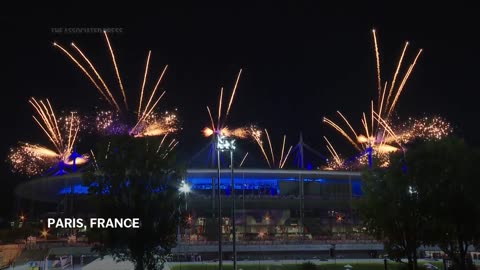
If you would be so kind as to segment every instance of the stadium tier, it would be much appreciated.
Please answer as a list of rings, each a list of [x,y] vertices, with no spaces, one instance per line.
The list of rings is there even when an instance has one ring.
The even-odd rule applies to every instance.
[[[223,236],[227,242],[233,238],[232,231],[233,210],[232,187],[235,187],[235,220],[238,241],[272,241],[342,239],[362,238],[360,222],[354,208],[355,200],[361,196],[361,172],[305,170],[255,169],[235,169],[233,173],[233,186],[231,170],[225,168],[220,171],[220,186],[218,186],[218,171],[214,169],[188,169],[185,183],[189,186],[189,193],[183,193],[185,205],[178,205],[186,219],[186,226],[180,230],[182,240],[201,242],[215,241],[218,234],[218,187],[220,187],[222,206],[222,228]],[[88,204],[80,203],[88,192],[88,187],[84,186],[79,172],[58,176],[51,176],[34,179],[18,186],[16,193],[19,198],[55,204],[57,214],[88,215]]]

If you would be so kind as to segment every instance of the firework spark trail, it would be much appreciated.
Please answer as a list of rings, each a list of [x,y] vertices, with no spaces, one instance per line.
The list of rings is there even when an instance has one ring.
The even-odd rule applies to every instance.
[[[138,121],[144,115],[140,113],[143,111],[142,110],[142,103],[144,94],[144,90],[148,74],[150,60],[151,54],[151,50],[149,50],[149,51],[146,63],[144,75],[143,81],[141,89],[141,93],[139,102],[138,113]],[[145,108],[146,110],[149,108]]]
[[[215,130],[215,126],[211,112],[209,106],[206,106],[209,116],[210,120],[211,120],[212,128],[212,135],[214,130]]]
[[[374,116],[377,121],[391,137],[393,137],[401,147],[401,143],[398,141],[398,137],[395,133],[395,132],[388,123],[375,112],[374,111]]]
[[[157,154],[159,152],[164,142],[168,135],[168,133],[166,133],[163,137],[161,141],[160,142],[159,146],[157,150]]]
[[[74,145],[74,143],[77,139],[77,136],[80,129],[80,124],[79,122],[78,126],[74,126],[74,121],[75,117],[73,112],[71,112],[70,121],[69,120],[70,124],[68,139],[68,145],[70,150],[72,150]]]
[[[80,49],[73,43],[71,44],[88,64],[105,89],[105,91],[108,95],[109,99],[108,99],[119,111],[120,109],[120,108],[108,86],[107,85],[100,74],[98,72],[94,65],[92,63]],[[102,90],[101,93],[105,95]]]
[[[34,116],[33,117],[33,118],[36,122],[38,126],[42,129],[49,139],[54,145],[57,150],[60,151],[59,145],[56,143],[58,142],[56,139],[55,133],[51,134],[51,128],[49,127],[44,127],[42,123]],[[43,119],[43,115],[42,118],[45,124],[48,126],[49,124],[48,120],[44,118]]]
[[[284,157],[284,150],[286,142],[286,135],[284,135],[282,145],[282,150],[280,158],[279,168],[283,168],[286,162],[293,147],[294,146],[290,146],[285,155]]]
[[[262,132],[252,127],[251,130],[251,134],[252,138],[256,141],[257,144],[260,148],[263,155],[269,166],[270,168],[271,166],[271,165],[267,154],[263,145],[263,141],[261,139]]]
[[[149,106],[155,95],[159,85],[163,78],[166,71],[168,67],[168,65],[166,65],[162,71],[152,92],[148,101],[146,105],[146,111]],[[162,92],[161,97],[165,94],[165,91]],[[154,104],[153,109],[155,106]]]
[[[398,89],[394,99],[388,113],[388,118],[394,109],[398,100],[409,77],[415,66],[417,61],[423,50],[424,49],[420,49],[415,58],[412,64],[411,64]]]
[[[393,91],[398,73],[401,67],[405,53],[409,44],[410,43],[406,42],[403,50],[394,75],[387,98],[387,102],[386,106],[388,107],[390,102],[390,98],[393,92]]]
[[[160,156],[162,159],[166,159],[173,149],[177,146],[179,142],[177,141],[172,147],[168,149]]]
[[[159,144],[155,153],[158,154],[160,153],[160,157],[163,159],[165,159],[178,144],[180,142],[174,138],[168,143],[168,145],[165,144],[168,133],[165,133]]]
[[[173,140],[171,141],[167,148],[169,148],[174,144],[176,140],[175,139],[171,139]]]
[[[132,130],[139,124],[146,119],[151,116],[154,110],[159,102],[162,98],[166,92],[164,90],[161,95],[157,99],[154,103],[149,109],[148,111],[145,110],[142,117],[137,122]]]
[[[373,32],[374,44],[376,60],[377,74],[378,93],[378,96],[380,100],[381,90],[382,92],[381,74],[380,61],[380,57],[377,40],[376,35],[376,30],[374,29],[371,31]]]
[[[127,128],[124,132],[132,136],[138,137],[145,136],[152,136],[163,135],[158,132],[162,129],[172,131],[167,127],[159,127],[159,123],[163,123],[163,119],[153,119],[155,115],[154,111],[165,93],[164,90],[158,97],[157,90],[159,85],[164,75],[168,65],[163,70],[153,90],[150,94],[146,94],[146,86],[149,70],[151,55],[151,50],[148,54],[138,103],[138,112],[128,110],[128,102],[115,55],[106,31],[104,34],[105,38],[114,68],[118,83],[125,107],[125,109],[121,108],[114,94],[110,89],[105,81],[102,77],[93,63],[79,47],[72,43],[74,49],[88,65],[84,66],[79,60],[64,48],[54,42],[54,45],[63,51],[88,77],[98,90],[111,106],[121,113],[121,117],[126,124]],[[102,112],[96,118],[102,125],[96,128],[101,132],[101,128],[106,127],[106,123],[111,122],[111,117]],[[132,125],[128,124],[130,117],[126,114],[132,113],[136,115],[137,122]],[[98,119],[105,116],[110,118],[103,120]],[[148,102],[145,104],[144,102],[148,97]],[[89,72],[86,67],[90,68]],[[150,131],[155,130],[155,132]]]
[[[57,118],[52,106],[48,99],[45,101],[32,98],[29,101],[33,108],[35,113],[32,117],[36,123],[44,133],[52,144],[55,150],[37,144],[25,143],[21,143],[16,147],[11,149],[8,158],[13,167],[13,171],[22,173],[31,176],[39,174],[45,170],[52,167],[61,162],[68,165],[73,165],[73,161],[69,159],[73,151],[74,145],[77,140],[77,136],[81,126],[79,117],[73,112],[65,117]],[[80,165],[85,163],[89,160],[87,155],[83,155],[75,159],[75,165]]]
[[[165,151],[162,156],[162,159],[165,159],[178,144],[180,142],[174,139],[172,139],[172,140],[168,146],[167,147]]]
[[[335,163],[340,166],[343,162],[339,155],[338,154],[333,146],[327,138],[326,136],[323,136],[325,140],[327,143],[327,148],[331,154],[334,158]]]
[[[383,128],[383,134],[380,143],[377,143],[372,145],[375,149],[381,153],[386,151],[387,152],[391,152],[397,150],[397,148],[393,146],[388,144],[392,140],[386,139],[385,138],[385,131],[392,138],[395,143],[397,143],[400,148],[403,148],[402,142],[399,139],[399,138],[395,132],[389,124],[376,113],[375,114],[375,118],[378,122]]]
[[[384,101],[386,90],[388,85],[388,81],[386,82],[385,83],[384,88],[382,94],[381,100],[379,104],[379,114],[381,117],[382,113],[382,112]]]
[[[111,144],[111,143],[109,140],[107,147],[106,154],[105,155],[105,159],[108,159],[108,155],[110,150]]]
[[[70,121],[70,123],[68,131],[68,140],[67,145],[70,145],[72,140],[75,140],[77,132],[79,131],[77,129],[73,138],[72,137],[73,121]],[[72,111],[71,116],[73,119],[73,113]]]
[[[52,107],[48,99],[46,99],[46,101],[48,105],[48,109],[47,108],[47,106],[42,102],[41,102],[44,106],[47,111],[47,113],[49,108],[50,112],[51,120],[53,123],[54,124],[57,136],[58,139],[61,145],[63,145],[64,141],[60,132],[59,125],[58,127],[58,122]]]
[[[324,122],[331,126],[344,136],[357,150],[361,151],[357,144],[342,128],[332,121],[326,117],[324,117],[323,119],[323,123]]]
[[[93,151],[94,150],[90,150],[90,154],[91,153],[94,164],[94,166],[98,169],[99,169],[97,161]]]
[[[228,106],[226,113],[225,119],[226,118],[227,118],[229,114],[230,109],[233,102],[236,91],[238,84],[242,71],[242,69],[240,69],[239,73],[236,80],[232,93]],[[226,122],[226,119],[225,120]]]
[[[280,160],[280,166],[282,163],[284,152],[285,145],[286,139],[286,135],[284,135],[283,140],[281,151]]]
[[[201,131],[206,138],[215,134],[218,134],[226,136],[232,136],[240,138],[245,138],[248,131],[244,128],[228,129],[226,125],[227,120],[231,107],[233,103],[236,91],[242,70],[241,68],[236,80],[229,101],[225,115],[222,113],[223,105],[224,88],[221,86],[218,107],[217,123],[215,126],[214,116],[213,118],[212,112],[209,106],[207,106],[207,110],[212,127],[211,129],[206,127]]]
[[[44,132],[59,152],[62,151],[63,145],[60,132],[55,118],[53,118],[54,113],[53,110],[48,110],[52,107],[47,107],[43,101],[38,102],[35,98],[30,98],[29,102],[34,108],[43,121],[38,120],[34,115],[33,118],[39,126]],[[48,103],[48,98],[47,101]]]
[[[410,76],[410,74],[415,66],[417,61],[423,50],[421,48],[415,57],[414,61],[410,64],[409,68],[404,76],[400,85],[395,91],[396,91],[394,101],[391,101],[390,97],[393,92],[392,90],[394,85],[393,84],[391,85],[389,95],[386,100],[387,104],[385,107],[385,111],[386,110],[388,109],[389,115],[394,110],[396,103],[396,99],[398,102],[398,98],[402,92],[404,86]],[[401,65],[400,61],[399,63],[399,67]],[[402,57],[401,62],[403,58],[403,54]]]
[[[128,109],[128,104],[125,91],[123,85],[119,71],[115,56],[114,52],[109,39],[106,31],[104,31],[104,35],[108,45],[109,50],[111,55],[112,61],[114,63],[114,67],[121,91],[123,98],[125,107]]]
[[[239,167],[243,167],[242,166],[249,153],[247,152],[241,161],[241,164],[240,162]]]
[[[383,153],[399,150],[388,143],[394,142],[401,146],[403,135],[399,134],[397,137],[398,130],[392,128],[390,118],[396,106],[406,84],[411,75],[422,52],[421,48],[398,84],[400,74],[409,44],[408,42],[405,43],[394,73],[390,87],[386,81],[382,87],[380,57],[376,32],[374,28],[372,31],[375,51],[378,94],[377,107],[378,111],[375,111],[374,101],[371,101],[370,108],[370,119],[368,122],[366,113],[362,113],[361,123],[364,135],[356,133],[352,126],[345,116],[339,113],[341,117],[351,131],[355,134],[356,140],[351,136],[339,125],[327,118],[324,118],[324,122],[331,126],[350,142],[354,147],[361,151],[360,148],[372,147],[380,156],[384,164],[388,164],[388,157]],[[326,145],[329,150],[334,156],[334,152],[331,145]],[[417,138],[422,136],[418,134],[412,136]],[[361,158],[360,162],[365,162],[365,158]],[[413,133],[409,130],[406,134]],[[413,126],[409,127],[414,130]]]
[[[223,87],[221,87],[220,94],[218,110],[218,115],[217,126],[220,126],[220,122],[222,109],[223,91]]]
[[[93,78],[90,73],[86,70],[84,66],[79,63],[79,61],[64,48],[58,44],[57,43],[53,43],[54,46],[57,47],[69,57],[83,72],[90,80],[92,83],[107,101],[108,102],[113,106],[115,106],[114,105],[109,98],[103,91],[97,83]]]
[[[344,115],[339,111],[337,111],[337,112],[345,122],[348,126],[356,138],[358,135],[358,134],[354,129],[350,123]]]
[[[370,111],[371,115],[371,133],[373,137],[374,131],[374,104],[372,99],[371,104],[371,113]]]
[[[273,149],[269,134],[267,129],[265,129],[265,131],[267,139],[270,149],[272,160],[272,164],[275,164],[275,157],[273,151]]]
[[[143,116],[139,119],[133,127],[130,132],[132,134],[136,134],[139,132],[135,132],[138,125],[139,125],[143,122],[144,122],[146,118],[150,116],[153,111],[166,92],[164,91],[161,95],[152,106],[148,111],[149,112],[145,111],[144,112]]]
[[[257,143],[259,146],[263,155],[264,155],[265,160],[266,160],[269,167],[271,168],[272,166],[269,159],[267,154],[264,148],[263,143],[262,141],[257,141]]]
[[[178,145],[179,141],[176,141],[169,150],[170,153],[177,145]]]
[[[367,138],[371,139],[369,138],[371,138],[368,126],[368,124],[365,113],[363,113],[362,123],[364,127]]]
[[[294,146],[290,146],[289,149],[286,154],[284,159],[283,160],[283,161],[280,166],[281,170],[283,168],[289,156],[289,154],[290,154],[293,147]]]
[[[271,140],[267,129],[263,129],[269,146],[269,150],[272,157],[269,157],[266,150],[265,151],[264,143],[262,139],[262,132],[252,127],[250,130],[250,135],[255,141],[259,147],[266,161],[270,168],[274,167],[283,168],[292,150],[293,146],[290,146],[288,150],[285,155],[286,134],[285,136],[284,134],[281,153],[277,164],[275,161],[275,154]]]

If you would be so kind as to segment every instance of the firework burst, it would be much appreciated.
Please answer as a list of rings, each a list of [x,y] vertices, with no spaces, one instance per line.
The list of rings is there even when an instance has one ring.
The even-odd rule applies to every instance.
[[[222,86],[220,92],[217,117],[214,119],[212,112],[209,106],[206,106],[209,117],[211,123],[211,127],[206,127],[201,131],[205,137],[209,137],[215,134],[221,135],[229,137],[245,138],[249,136],[249,132],[248,128],[234,128],[232,129],[225,125],[232,105],[235,97],[236,91],[240,78],[243,69],[240,69],[235,82],[228,104],[225,114],[223,114],[222,107],[223,99],[223,95],[224,91]]]
[[[103,32],[112,61],[115,72],[119,90],[115,92],[110,88],[93,63],[79,47],[72,43],[73,53],[69,51],[64,47],[54,42],[54,46],[58,48],[85,74],[101,95],[114,110],[108,111],[101,111],[97,114],[96,121],[98,131],[103,134],[127,134],[134,137],[153,136],[158,136],[178,131],[178,123],[176,113],[172,112],[161,114],[156,112],[159,103],[166,91],[160,91],[159,86],[163,78],[168,66],[165,66],[159,75],[155,85],[151,91],[147,91],[146,87],[149,71],[151,55],[151,51],[148,51],[138,104],[138,108],[134,110],[135,106],[129,105],[126,93],[113,48],[106,32]],[[130,114],[134,114],[134,120],[131,121]]]
[[[80,118],[75,112],[71,112],[68,116],[57,117],[48,99],[44,101],[32,98],[28,101],[33,107],[35,111],[33,118],[36,123],[48,138],[53,147],[52,149],[41,145],[22,142],[16,147],[12,148],[8,156],[9,161],[12,165],[13,171],[30,176],[36,175],[41,173],[47,169],[59,164],[71,166],[82,165],[88,161],[88,155],[81,155],[72,159],[74,152],[74,146],[78,138],[78,133],[81,128],[81,123]]]
[[[400,140],[404,145],[418,138],[429,140],[437,140],[449,135],[453,132],[453,128],[452,128],[450,123],[440,117],[423,117],[421,118],[410,118],[406,121],[402,123],[394,128],[397,134],[397,140]],[[386,140],[391,140],[394,138],[386,138]]]
[[[410,120],[398,126],[392,124],[392,117],[399,99],[411,74],[415,67],[418,59],[422,53],[422,49],[418,50],[415,56],[402,76],[400,76],[409,43],[405,43],[390,84],[386,81],[382,84],[380,60],[376,31],[372,30],[373,36],[377,70],[377,81],[378,95],[376,104],[371,100],[369,117],[364,112],[361,119],[361,132],[354,129],[349,120],[339,111],[336,111],[344,124],[345,128],[330,119],[325,117],[323,122],[332,127],[344,137],[356,149],[361,153],[369,151],[379,159],[382,166],[387,166],[389,154],[403,149],[404,144],[416,138],[422,138],[426,139],[437,138],[447,135],[451,129],[448,123],[438,118],[425,118],[421,120]],[[345,162],[338,154],[326,137],[327,147],[333,158],[326,167],[336,169],[345,167]],[[368,160],[363,153],[357,161],[362,164],[366,164]]]
[[[264,129],[264,132],[252,126],[249,131],[250,135],[258,145],[262,153],[265,160],[270,168],[283,168],[291,152],[293,146],[289,146],[288,150],[285,148],[286,144],[286,135],[283,136],[283,140],[280,155],[279,157],[275,158],[275,152],[273,148],[269,133],[267,129]],[[265,133],[265,137],[268,144],[267,152],[264,141],[262,138]]]

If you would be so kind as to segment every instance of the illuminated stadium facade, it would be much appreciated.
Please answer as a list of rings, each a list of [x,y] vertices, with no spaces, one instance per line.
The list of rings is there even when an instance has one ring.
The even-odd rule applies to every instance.
[[[360,222],[353,208],[356,199],[362,195],[361,186],[361,174],[356,172],[305,170],[255,169],[234,169],[234,178],[236,198],[235,213],[237,239],[247,241],[291,240],[354,239],[362,238]],[[186,196],[185,205],[180,206],[182,212],[188,211],[188,227],[182,229],[181,236],[183,240],[203,242],[217,239],[217,225],[214,225],[218,211],[217,205],[218,195],[218,171],[214,169],[187,169],[186,183],[192,189]],[[37,178],[19,186],[15,192],[20,198],[57,204],[57,212],[88,215],[88,207],[83,203],[78,203],[88,192],[88,188],[82,185],[81,173],[73,173],[60,176]],[[232,188],[231,171],[222,168],[220,184],[223,222],[222,230],[226,241],[231,240],[232,200],[231,192]]]
[[[237,169],[234,173],[234,178],[236,195],[235,216],[237,228],[237,238],[244,240],[272,240],[313,239],[334,232],[344,232],[355,223],[355,218],[351,208],[354,199],[361,196],[361,181],[359,173],[350,172],[289,170]],[[187,182],[192,186],[192,191],[187,199],[187,203],[191,206],[192,216],[197,219],[192,220],[192,229],[185,233],[189,239],[196,240],[209,240],[214,237],[214,233],[209,233],[208,227],[208,219],[216,214],[216,200],[212,200],[216,195],[212,187],[216,180],[217,170],[211,169],[188,170]],[[230,235],[231,227],[231,210],[233,206],[230,193],[232,188],[229,170],[221,170],[221,176],[220,187],[222,196],[223,230],[224,235]]]

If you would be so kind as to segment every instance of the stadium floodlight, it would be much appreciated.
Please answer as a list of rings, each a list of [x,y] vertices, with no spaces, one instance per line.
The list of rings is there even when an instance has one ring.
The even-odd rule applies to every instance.
[[[179,188],[179,192],[184,194],[185,198],[185,210],[187,210],[187,194],[191,192],[191,188],[189,184],[184,181],[186,180],[182,180]]]
[[[235,139],[229,138],[223,135],[218,134],[216,144],[217,155],[218,173],[218,203],[219,233],[219,270],[222,270],[222,262],[223,258],[222,247],[222,226],[221,222],[222,218],[221,209],[222,209],[221,202],[221,184],[220,180],[221,176],[220,170],[221,165],[220,160],[220,152],[229,151],[230,153],[231,182],[232,192],[232,201],[233,205],[232,210],[232,220],[233,226],[232,230],[233,236],[233,270],[237,270],[237,260],[236,243],[235,210],[235,191],[234,174],[233,153],[236,148]]]
[[[180,185],[179,190],[181,193],[186,193],[184,194],[191,192],[191,187],[188,185],[189,184],[184,181],[186,180],[182,180]]]
[[[228,137],[221,135],[220,134],[217,138],[217,144],[216,144],[218,152],[219,151],[232,151],[236,149],[235,143],[235,139],[229,139]]]

